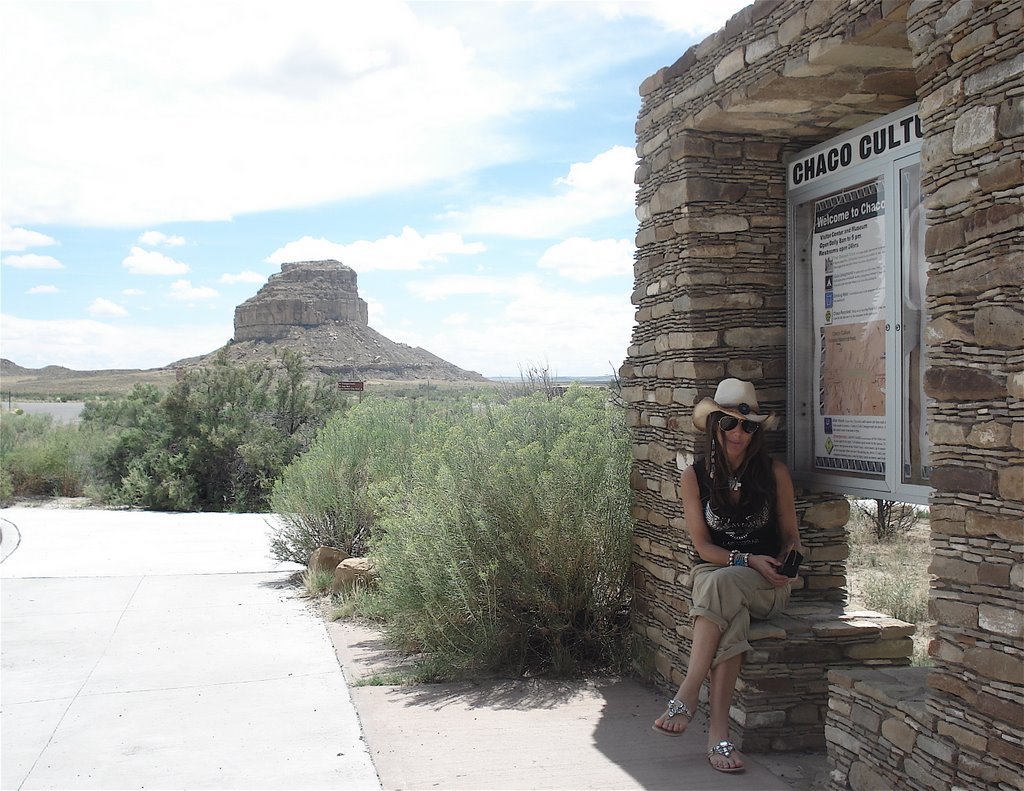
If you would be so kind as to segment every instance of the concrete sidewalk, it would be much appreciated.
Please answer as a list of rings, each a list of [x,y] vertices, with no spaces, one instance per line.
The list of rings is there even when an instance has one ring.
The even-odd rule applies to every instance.
[[[301,567],[269,560],[267,518],[259,515],[142,513],[121,511],[12,508],[0,510],[0,605],[2,609],[2,775],[2,789],[403,789],[746,789],[759,791],[824,789],[825,756],[746,756],[748,771],[737,776],[714,772],[705,759],[706,736],[699,716],[683,738],[669,739],[649,729],[665,698],[629,679],[565,682],[535,679],[409,686],[346,685],[402,668],[405,660],[388,649],[377,631],[357,622],[327,623],[299,594],[291,579]]]
[[[747,770],[741,774],[723,774],[712,769],[706,760],[706,724],[699,714],[684,737],[670,738],[650,730],[651,723],[664,709],[665,697],[630,679],[565,682],[536,679],[396,686],[360,685],[360,679],[393,680],[406,663],[388,647],[376,629],[353,620],[329,624],[329,632],[348,681],[369,748],[384,789],[676,789],[688,790],[741,789],[760,791],[825,788],[828,771],[824,755],[745,755]]]
[[[268,559],[267,525],[263,516],[220,514],[173,514],[37,508],[0,509],[2,653],[2,788],[7,789],[378,789],[379,782],[322,620],[312,613],[290,580],[297,567]]]

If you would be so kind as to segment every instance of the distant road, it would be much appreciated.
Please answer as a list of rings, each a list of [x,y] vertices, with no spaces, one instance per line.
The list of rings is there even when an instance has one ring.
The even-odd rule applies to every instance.
[[[14,401],[11,405],[12,410],[20,409],[29,414],[50,414],[56,422],[69,424],[77,422],[86,402],[79,401],[59,402],[22,402]],[[5,401],[2,406],[6,410],[7,405]]]

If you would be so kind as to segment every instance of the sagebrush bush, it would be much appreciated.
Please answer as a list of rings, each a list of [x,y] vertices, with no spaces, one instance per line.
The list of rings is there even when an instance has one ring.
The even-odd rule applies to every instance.
[[[321,546],[331,546],[355,555],[364,555],[367,541],[383,502],[387,499],[396,479],[411,465],[412,451],[419,434],[427,430],[428,416],[444,407],[411,400],[380,398],[370,396],[345,413],[336,415],[325,425],[307,451],[288,466],[272,489],[271,506],[277,523],[271,537],[271,552],[276,559],[306,564],[312,551]]]
[[[864,582],[864,601],[870,609],[886,613],[895,618],[906,622],[918,624],[928,619],[928,581],[912,569],[900,569],[898,573],[881,573],[872,575]]]
[[[566,675],[612,664],[622,659],[630,599],[626,580],[630,559],[630,443],[620,408],[608,405],[606,391],[574,387],[563,397],[549,400],[542,395],[515,399],[504,405],[482,405],[437,425],[430,444],[420,445],[413,466],[400,478],[398,494],[387,501],[383,529],[375,532],[371,551],[380,572],[380,592],[389,635],[412,648],[443,659],[452,670],[538,672]]]
[[[0,421],[0,465],[3,481],[0,485],[0,494],[6,502],[16,496],[81,496],[87,489],[94,488],[101,482],[103,459],[111,442],[109,437],[88,427],[56,423],[49,415],[5,413]]]

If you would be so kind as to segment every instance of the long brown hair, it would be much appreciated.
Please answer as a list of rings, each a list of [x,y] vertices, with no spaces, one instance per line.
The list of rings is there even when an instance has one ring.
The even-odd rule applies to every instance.
[[[744,465],[739,476],[742,483],[739,502],[735,505],[731,500],[728,480],[730,475],[725,453],[717,439],[718,422],[726,413],[714,412],[706,421],[704,445],[705,474],[709,485],[711,506],[715,511],[722,513],[749,506],[750,502],[767,500],[774,509],[775,491],[775,482],[772,470],[772,460],[766,450],[763,427],[754,433],[748,446]]]

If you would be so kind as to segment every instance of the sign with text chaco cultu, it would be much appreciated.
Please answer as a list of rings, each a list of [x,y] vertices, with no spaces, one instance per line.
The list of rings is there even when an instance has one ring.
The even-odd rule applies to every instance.
[[[840,174],[845,170],[871,161],[884,155],[890,156],[898,155],[900,148],[917,148],[923,135],[920,119],[914,107],[900,115],[888,116],[877,125],[864,127],[853,133],[835,139],[827,144],[795,157],[788,165],[788,185],[790,189],[805,186],[819,179]]]

